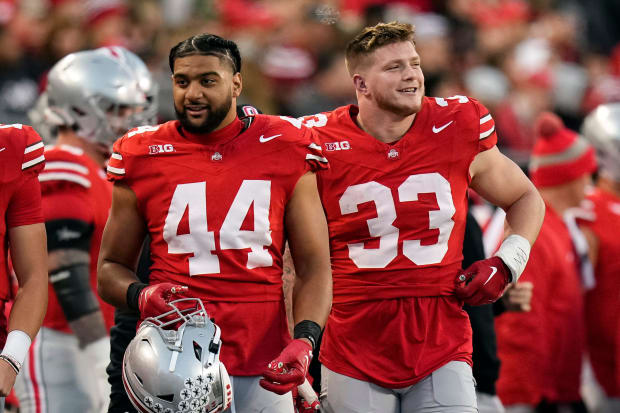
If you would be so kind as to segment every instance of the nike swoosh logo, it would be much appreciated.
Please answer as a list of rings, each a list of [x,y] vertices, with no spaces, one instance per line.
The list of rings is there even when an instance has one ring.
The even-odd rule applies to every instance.
[[[2,147],[4,148],[0,148],[0,152],[4,151],[6,148],[7,147]]]
[[[262,135],[259,137],[259,141],[262,143],[264,143],[276,138],[280,136],[282,136],[282,134],[279,134],[271,136],[267,137],[264,137],[264,135]]]
[[[490,275],[486,281],[484,282],[483,286],[487,284],[495,274],[497,272],[497,268],[493,266],[491,266],[492,271]]]
[[[450,124],[454,122],[452,120],[444,125],[438,128],[437,127],[433,125],[432,131],[434,132],[432,133],[438,133],[440,132],[450,125]]]

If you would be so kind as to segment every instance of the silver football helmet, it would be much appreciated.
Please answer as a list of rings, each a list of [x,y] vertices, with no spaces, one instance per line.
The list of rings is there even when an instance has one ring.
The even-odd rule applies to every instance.
[[[120,46],[113,46],[109,47],[103,47],[95,50],[118,60],[122,64],[127,65],[134,73],[137,76],[140,89],[145,93],[147,102],[144,110],[135,115],[138,124],[133,126],[153,125],[157,124],[158,98],[159,86],[152,76],[147,66],[137,55],[125,48]]]
[[[605,174],[615,181],[620,182],[620,103],[601,104],[586,117],[582,126],[582,133],[587,140],[596,148],[598,160],[600,167],[601,173]]]
[[[139,412],[168,413],[186,412],[199,413],[211,413],[220,412],[228,408],[232,402],[232,389],[229,376],[225,367],[218,358],[221,346],[220,328],[210,320],[201,300],[193,298],[185,298],[169,302],[172,310],[157,317],[145,319],[124,355],[122,372],[123,384],[131,402]],[[182,310],[178,308],[179,303],[195,303],[193,308]],[[173,320],[163,322],[164,318],[176,316]]]
[[[136,114],[143,112],[147,105],[145,93],[139,85],[138,77],[130,67],[100,52],[91,50],[73,53],[66,56],[53,66],[48,75],[48,81],[45,93],[47,101],[44,117],[47,122],[54,126],[72,126],[78,135],[88,140],[109,146],[117,138],[137,124]]]

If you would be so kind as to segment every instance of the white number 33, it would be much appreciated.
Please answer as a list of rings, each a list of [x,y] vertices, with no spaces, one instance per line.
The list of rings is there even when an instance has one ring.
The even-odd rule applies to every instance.
[[[379,237],[379,248],[364,248],[364,243],[348,243],[349,257],[360,268],[384,268],[397,256],[398,252],[399,229],[392,225],[397,217],[394,201],[391,190],[386,186],[372,181],[367,183],[350,186],[346,189],[339,202],[342,215],[358,212],[358,205],[370,201],[374,202],[377,210],[377,217],[367,220],[370,237]],[[417,265],[427,265],[441,262],[448,250],[448,241],[454,225],[452,218],[456,211],[452,198],[450,183],[438,173],[426,173],[409,176],[398,188],[399,202],[417,201],[419,193],[435,193],[439,209],[429,211],[429,229],[439,229],[438,242],[432,245],[421,245],[420,240],[404,240],[402,245],[404,255]]]

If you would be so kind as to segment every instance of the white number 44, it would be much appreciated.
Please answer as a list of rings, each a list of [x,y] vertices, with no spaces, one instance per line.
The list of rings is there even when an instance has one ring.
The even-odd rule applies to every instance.
[[[193,254],[189,259],[189,275],[220,273],[219,258],[212,252],[216,250],[214,231],[208,231],[206,202],[207,198],[207,183],[203,181],[177,185],[170,204],[163,231],[163,237],[168,245],[168,252],[172,254]],[[273,264],[272,256],[265,247],[272,244],[269,221],[270,190],[271,182],[263,180],[244,180],[230,207],[220,230],[220,249],[252,249],[248,254],[247,268],[267,267]],[[254,230],[241,230],[242,223],[253,205]],[[190,233],[178,235],[178,227],[187,209]]]

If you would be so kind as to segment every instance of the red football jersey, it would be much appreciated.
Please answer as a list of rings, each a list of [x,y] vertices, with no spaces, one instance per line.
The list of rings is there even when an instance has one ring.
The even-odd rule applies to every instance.
[[[500,375],[497,384],[497,392],[504,405],[518,404],[537,405],[543,398],[550,402],[571,402],[579,400],[580,375],[582,364],[582,355],[585,348],[585,329],[583,315],[583,291],[571,237],[563,219],[547,204],[544,221],[524,272],[519,281],[531,281],[534,286],[530,313],[505,313],[496,319],[498,354],[501,361]]]
[[[328,219],[334,287],[333,308],[326,326],[320,360],[332,371],[392,388],[409,386],[451,360],[471,360],[471,331],[467,316],[454,296],[455,276],[460,268],[467,206],[467,190],[470,182],[469,167],[477,154],[493,147],[497,140],[493,120],[487,109],[475,100],[462,96],[453,98],[426,98],[409,131],[395,144],[386,144],[365,133],[354,121],[358,108],[352,105],[307,118],[305,122],[319,134],[325,155],[330,163],[330,169],[319,174],[319,188]],[[402,305],[388,299],[405,298]]]
[[[586,293],[585,302],[589,357],[597,379],[609,397],[620,397],[620,238],[618,238],[618,228],[620,228],[620,198],[609,192],[597,188],[588,197],[587,207],[592,213],[592,220],[580,220],[580,225],[589,228],[596,236],[598,240],[598,253],[595,270],[596,284],[594,288]]]
[[[68,219],[76,219],[92,225],[93,229],[90,244],[90,277],[91,285],[97,296],[97,263],[101,240],[111,204],[112,192],[112,185],[107,181],[104,170],[81,149],[76,147],[65,145],[46,147],[45,155],[47,160],[44,171],[39,175],[43,199],[43,210],[45,221]],[[65,332],[71,332],[70,328],[58,300],[53,286],[49,284],[48,307],[43,326]],[[114,308],[100,299],[99,303],[108,329],[114,324],[113,315]],[[69,239],[73,236],[68,228],[61,228],[57,230],[65,232],[57,235],[59,239]]]
[[[311,132],[295,122],[265,115],[255,115],[247,128],[239,119],[222,129],[205,136],[191,134],[183,130],[178,121],[133,130],[116,142],[108,170],[109,180],[126,182],[136,194],[139,208],[151,236],[150,283],[168,281],[189,286],[190,295],[203,299],[209,313],[222,328],[222,359],[231,374],[245,376],[259,374],[290,340],[284,308],[282,286],[282,258],[285,242],[284,218],[286,205],[299,178],[307,172],[326,167],[326,162]]]
[[[0,221],[0,300],[4,309],[4,302],[11,298],[11,292],[8,263],[8,239],[7,232],[9,228],[43,222],[41,207],[40,189],[36,177],[44,165],[43,144],[38,134],[29,126],[18,124],[0,125],[0,213],[3,218]],[[1,310],[0,315],[0,347],[5,344],[7,322],[5,314]]]

